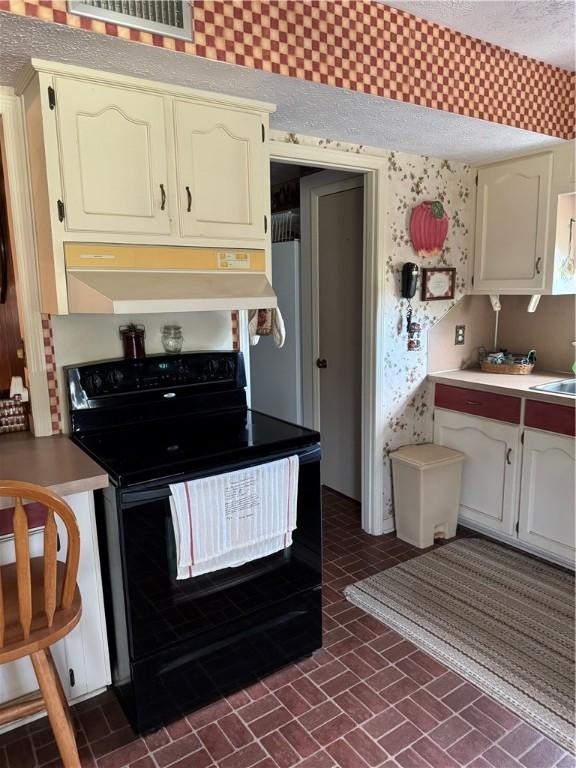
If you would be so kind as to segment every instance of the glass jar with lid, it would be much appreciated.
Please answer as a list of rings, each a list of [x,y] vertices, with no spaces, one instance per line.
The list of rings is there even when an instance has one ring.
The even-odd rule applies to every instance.
[[[182,351],[183,341],[184,341],[181,326],[177,324],[167,324],[162,327],[161,335],[161,339],[164,350],[168,353],[179,353]]]

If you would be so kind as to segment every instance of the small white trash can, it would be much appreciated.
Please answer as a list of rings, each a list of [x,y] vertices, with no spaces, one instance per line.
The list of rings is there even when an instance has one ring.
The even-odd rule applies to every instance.
[[[435,537],[450,538],[455,536],[460,495],[462,464],[466,457],[462,452],[434,444],[433,443],[405,446],[390,454],[392,462],[396,531],[399,538],[419,548],[425,548],[433,545]]]

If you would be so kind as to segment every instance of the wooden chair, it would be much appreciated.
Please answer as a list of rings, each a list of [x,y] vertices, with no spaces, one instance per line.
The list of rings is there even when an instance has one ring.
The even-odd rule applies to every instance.
[[[65,501],[53,493],[34,484],[0,480],[0,497],[14,498],[14,508],[0,510],[0,515],[12,514],[15,551],[15,561],[0,567],[0,666],[29,655],[39,684],[39,693],[15,703],[11,702],[0,708],[0,726],[21,717],[43,711],[47,712],[65,768],[78,768],[80,764],[69,707],[50,650],[51,646],[69,633],[79,622],[81,615],[81,597],[76,583],[80,546],[79,531],[74,514]],[[28,518],[22,500],[41,503],[47,510],[44,523],[43,556],[30,558]],[[68,542],[65,562],[57,561],[58,538],[55,514],[59,516],[66,528]]]

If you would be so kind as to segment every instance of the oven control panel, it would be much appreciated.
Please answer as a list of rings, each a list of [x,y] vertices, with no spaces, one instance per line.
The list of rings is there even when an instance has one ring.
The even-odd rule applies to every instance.
[[[226,384],[236,388],[245,386],[245,375],[242,355],[238,352],[196,352],[174,355],[153,355],[139,360],[114,360],[91,363],[67,368],[66,372],[73,402],[81,400],[93,400],[100,397],[181,387],[197,387],[213,384],[221,385]]]

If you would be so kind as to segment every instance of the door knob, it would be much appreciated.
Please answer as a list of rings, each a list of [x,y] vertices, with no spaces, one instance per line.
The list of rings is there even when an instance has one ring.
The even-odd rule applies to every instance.
[[[326,359],[324,359],[318,358],[316,362],[317,367],[321,369],[326,369],[327,367],[327,363]]]

